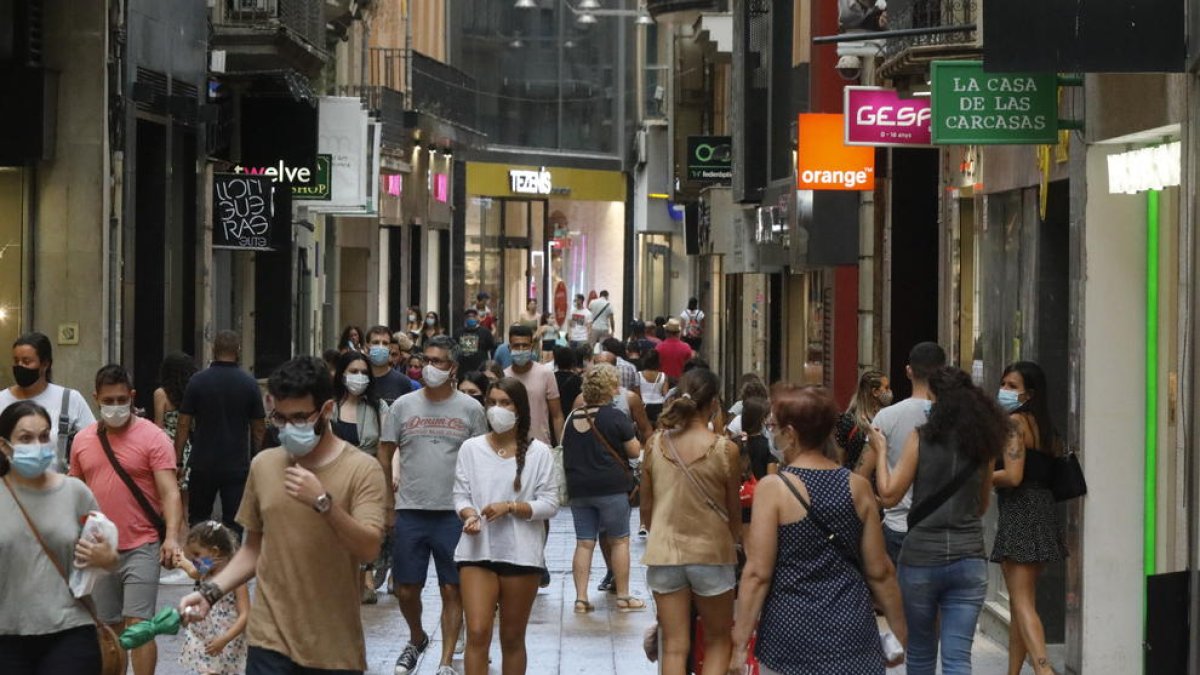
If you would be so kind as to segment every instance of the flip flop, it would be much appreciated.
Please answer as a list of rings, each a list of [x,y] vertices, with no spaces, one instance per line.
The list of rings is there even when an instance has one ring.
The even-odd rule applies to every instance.
[[[617,598],[617,607],[619,612],[626,613],[636,611],[644,610],[647,606],[645,602],[639,598],[631,596]]]
[[[574,612],[577,614],[583,614],[594,611],[594,606],[590,602],[583,600],[576,600],[574,603]]]

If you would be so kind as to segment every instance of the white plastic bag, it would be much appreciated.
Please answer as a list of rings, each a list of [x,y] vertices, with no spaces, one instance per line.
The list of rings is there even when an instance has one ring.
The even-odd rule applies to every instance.
[[[93,541],[101,537],[116,550],[118,544],[118,533],[115,524],[103,514],[97,511],[90,511],[81,532],[81,539]],[[73,594],[77,599],[90,595],[93,591],[96,581],[102,576],[109,573],[105,570],[93,567],[83,567],[76,559],[73,563],[70,575],[70,587]]]

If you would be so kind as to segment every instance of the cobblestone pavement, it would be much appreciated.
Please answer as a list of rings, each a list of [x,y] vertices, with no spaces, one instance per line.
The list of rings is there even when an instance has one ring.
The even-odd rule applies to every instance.
[[[574,588],[569,574],[574,546],[573,528],[569,510],[556,516],[545,552],[553,583],[538,593],[528,629],[529,675],[555,674],[622,675],[653,675],[657,667],[646,660],[641,647],[643,633],[653,622],[652,607],[642,612],[621,613],[616,610],[613,596],[594,590],[605,570],[598,551],[593,562],[590,598],[597,611],[579,616],[573,613]],[[392,675],[394,662],[409,637],[395,600],[381,593],[379,604],[362,606],[367,641],[368,673],[375,675]],[[437,670],[442,638],[437,624],[440,613],[440,598],[432,569],[424,594],[424,625],[432,640],[416,673],[431,675]],[[977,675],[1003,675],[1006,671],[1006,648],[978,634],[974,651],[974,664]],[[159,675],[182,675],[188,672],[177,664],[182,637],[159,637]],[[632,592],[650,601],[650,594],[645,587],[645,568],[638,564],[645,542],[634,535],[632,557],[635,564],[631,574]],[[161,585],[159,606],[175,603],[191,588],[186,586]],[[493,640],[491,673],[499,674],[500,659],[498,638]],[[904,675],[904,668],[890,670],[888,675]],[[455,659],[455,670],[462,671],[461,656]]]

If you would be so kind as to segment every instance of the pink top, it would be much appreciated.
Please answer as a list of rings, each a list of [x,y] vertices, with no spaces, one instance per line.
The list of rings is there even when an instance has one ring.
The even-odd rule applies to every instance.
[[[511,366],[505,370],[505,375],[520,380],[525,386],[529,400],[530,412],[530,437],[551,446],[552,442],[549,426],[549,401],[559,399],[560,395],[553,370],[548,364],[533,363],[531,369],[525,373],[518,373]],[[555,432],[561,434],[561,429]]]
[[[82,479],[93,492],[101,511],[117,525],[120,551],[126,551],[158,541],[158,535],[153,525],[128,488],[114,470],[101,445],[97,432],[98,425],[93,423],[78,433],[72,444],[69,475]],[[151,421],[134,416],[127,426],[120,430],[109,430],[108,439],[119,462],[158,513],[162,514],[162,505],[154,477],[154,472],[164,470],[176,471],[176,459],[173,445],[167,434]]]

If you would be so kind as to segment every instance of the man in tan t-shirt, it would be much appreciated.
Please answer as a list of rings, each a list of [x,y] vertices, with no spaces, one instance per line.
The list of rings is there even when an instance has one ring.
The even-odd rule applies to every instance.
[[[381,544],[385,517],[385,480],[379,462],[333,436],[328,419],[333,410],[332,382],[322,360],[303,357],[285,363],[271,375],[268,386],[274,409],[267,417],[279,430],[281,446],[262,452],[253,459],[237,521],[246,529],[246,542],[223,571],[179,603],[185,621],[201,620],[220,597],[257,575],[258,582],[247,630],[250,648],[245,672],[249,675],[291,671],[296,668],[362,673],[366,668],[365,643],[360,615],[360,564],[376,559]]]

